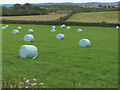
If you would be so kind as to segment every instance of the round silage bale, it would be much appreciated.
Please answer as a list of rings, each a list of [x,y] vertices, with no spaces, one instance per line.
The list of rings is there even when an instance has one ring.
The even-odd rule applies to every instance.
[[[8,25],[5,25],[6,28],[8,28]]]
[[[60,28],[63,28],[63,25],[61,25]]]
[[[53,26],[52,25],[52,29],[55,29],[57,27]]]
[[[17,30],[13,30],[13,32],[11,33],[15,34],[19,34],[19,31]]]
[[[82,32],[82,29],[78,29],[77,32]]]
[[[64,28],[65,26],[65,24],[64,24],[60,26],[60,28]]]
[[[21,46],[19,53],[20,53],[20,57],[26,59],[35,59],[37,57],[38,53],[38,51],[36,47],[32,45],[25,45]]]
[[[5,30],[7,28],[3,27],[2,26],[1,30]]]
[[[55,32],[55,29],[51,29],[51,32]]]
[[[57,34],[56,38],[59,39],[64,39],[64,34]]]
[[[33,33],[33,29],[29,29],[28,32],[29,33]]]
[[[34,40],[34,36],[30,34],[26,34],[24,37],[24,41],[29,42],[33,42]]]
[[[65,28],[68,30],[71,28],[69,26]]]
[[[81,39],[79,42],[79,46],[84,47],[89,47],[91,43],[90,42],[88,39]]]
[[[18,31],[19,30],[23,29],[21,27],[17,27]]]
[[[116,29],[119,29],[120,27],[118,26],[116,26]]]
[[[62,26],[65,27],[67,25],[63,24]]]

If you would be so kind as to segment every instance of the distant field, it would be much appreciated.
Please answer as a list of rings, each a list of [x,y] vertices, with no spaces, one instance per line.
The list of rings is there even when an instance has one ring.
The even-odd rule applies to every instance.
[[[4,20],[22,20],[35,21],[48,21],[57,19],[66,15],[68,14],[56,14],[54,15],[39,15],[25,16],[6,16],[1,18]]]
[[[118,12],[116,11],[111,11],[109,12],[96,12],[82,13],[77,13],[71,16],[67,21],[81,22],[103,22],[104,21],[108,23],[118,23]]]
[[[4,31],[2,31],[2,75],[3,79],[6,79],[6,76],[9,75],[11,76],[14,82],[20,82],[21,77],[24,77],[30,80],[34,78],[37,79],[37,82],[41,82],[45,84],[46,88],[73,88],[73,83],[75,79],[76,85],[76,87],[81,88],[117,88],[118,86],[118,31],[116,28],[102,27],[87,27],[71,26],[71,30],[66,30],[66,28],[60,28],[60,27],[56,25],[56,32],[52,33],[51,31],[50,33],[51,27],[50,25],[31,25],[9,24],[9,28],[8,28]],[[26,59],[20,58],[19,54],[19,50],[22,45],[35,45],[38,49],[38,55],[36,59],[35,60],[31,59]],[[33,28],[34,32],[33,34],[35,38],[34,42],[24,42],[24,37],[27,33],[29,28]],[[79,40],[83,38],[88,38],[91,42],[91,46],[89,47],[79,47]],[[11,32],[19,26],[23,27],[19,34],[15,35],[11,34],[13,33]],[[57,32],[58,33],[62,33],[65,35],[65,39],[60,40],[56,39]],[[79,33],[77,31],[78,28],[81,28],[83,31]]]

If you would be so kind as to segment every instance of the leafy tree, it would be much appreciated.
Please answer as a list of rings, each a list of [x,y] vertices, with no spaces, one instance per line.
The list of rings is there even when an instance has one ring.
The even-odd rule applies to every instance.
[[[23,5],[24,9],[30,9],[31,8],[31,4],[27,3],[26,3]]]
[[[103,6],[103,8],[107,8],[107,6]]]
[[[115,8],[115,6],[112,6],[112,8]]]
[[[21,4],[14,4],[13,8],[16,9],[21,9]]]
[[[102,5],[98,5],[98,7],[104,7]]]

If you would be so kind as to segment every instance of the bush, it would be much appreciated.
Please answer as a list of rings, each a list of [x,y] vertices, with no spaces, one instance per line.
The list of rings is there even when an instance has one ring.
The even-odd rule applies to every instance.
[[[107,22],[103,21],[100,23],[104,24]]]

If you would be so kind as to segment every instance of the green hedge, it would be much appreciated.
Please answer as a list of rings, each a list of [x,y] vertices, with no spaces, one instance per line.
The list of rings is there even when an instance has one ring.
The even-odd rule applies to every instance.
[[[65,16],[61,17],[56,21],[64,21],[71,17],[75,12],[73,12],[68,14]]]
[[[18,20],[20,21],[16,20],[2,20],[2,23],[5,24],[35,24],[48,25],[59,25],[64,24],[68,25],[81,26],[95,26],[108,27],[114,27],[118,25],[120,24],[115,23],[117,24],[105,23],[89,23],[77,22],[73,22],[61,21],[57,20],[59,21],[28,21]]]

